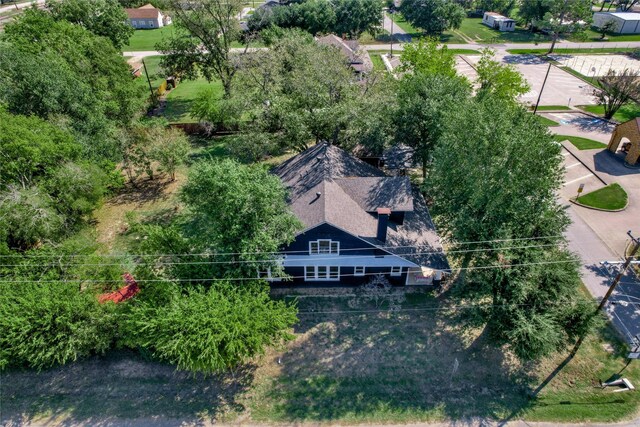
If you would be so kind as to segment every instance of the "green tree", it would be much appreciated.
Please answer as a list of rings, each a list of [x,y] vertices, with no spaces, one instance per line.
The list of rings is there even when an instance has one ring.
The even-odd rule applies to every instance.
[[[562,234],[569,222],[563,207],[557,203],[557,192],[563,181],[561,147],[553,142],[548,129],[522,107],[514,103],[501,103],[487,96],[458,109],[435,152],[431,172],[425,189],[434,200],[433,210],[442,231],[455,242],[473,241],[484,242],[474,246],[475,252],[467,253],[460,261],[463,267],[485,267],[466,271],[457,289],[463,295],[479,302],[483,321],[487,322],[491,334],[498,345],[507,344],[523,359],[536,358],[566,345],[588,326],[584,313],[590,313],[585,308],[589,302],[580,297],[577,261],[563,249]],[[521,245],[504,239],[541,238]]]
[[[436,74],[454,77],[457,73],[455,66],[455,55],[448,49],[446,45],[440,45],[436,39],[421,39],[416,42],[405,44],[401,56],[402,65],[405,71],[419,72],[425,74]]]
[[[406,75],[399,84],[398,93],[398,108],[395,117],[396,134],[395,138],[398,143],[403,143],[413,148],[416,161],[422,165],[423,178],[427,176],[427,172],[433,153],[437,146],[441,144],[445,129],[455,119],[453,113],[460,105],[464,105],[465,101],[470,95],[471,88],[467,80],[462,77],[450,77],[438,74],[428,75],[419,73],[414,75]]]
[[[476,3],[476,8],[483,12],[498,12],[506,16],[508,16],[512,11],[520,2],[513,0],[478,0]],[[525,1],[520,3],[527,3],[528,0]]]
[[[448,0],[403,0],[400,6],[400,11],[407,21],[416,27],[421,28],[426,34],[433,35],[439,35],[449,29],[458,29],[466,15],[464,10],[460,5]]]
[[[336,19],[335,32],[339,34],[346,34],[353,39],[357,39],[365,31],[375,35],[379,30],[383,17],[379,0],[339,0],[335,3]]]
[[[21,250],[30,248],[43,240],[55,238],[61,234],[65,218],[56,211],[53,200],[47,193],[36,187],[20,188],[11,185],[5,190],[0,193],[0,228],[5,229],[4,235],[6,246],[10,248]]]
[[[579,33],[584,35],[584,31],[592,20],[592,12],[590,0],[546,0],[549,8],[540,24],[540,26],[550,33],[552,37],[552,42],[548,53],[552,53],[560,35],[567,35]]]
[[[191,289],[182,294],[177,286],[169,288],[169,301],[161,306],[155,302],[142,301],[131,306],[123,323],[123,343],[134,348],[144,348],[160,359],[175,364],[178,368],[195,372],[214,373],[233,369],[258,354],[263,354],[267,347],[292,339],[293,335],[287,330],[297,322],[296,308],[281,301],[274,301],[269,298],[268,286],[260,283],[252,283],[240,288],[230,283],[222,282],[211,286],[207,291],[201,288]]]
[[[278,146],[302,150],[306,149],[310,141],[329,141],[339,145],[342,133],[347,126],[352,101],[362,94],[362,87],[355,84],[355,75],[344,59],[335,48],[316,44],[309,36],[301,37],[298,31],[287,31],[284,36],[276,40],[268,51],[253,52],[243,56],[239,74],[246,119],[243,130],[255,133],[271,133]]]
[[[94,293],[79,291],[78,285],[60,282],[47,283],[21,283],[19,287],[11,283],[0,283],[0,370],[10,367],[28,367],[40,370],[59,364],[64,364],[92,354],[102,354],[111,347],[115,334],[115,312],[112,304],[100,305]]]
[[[299,222],[288,210],[285,190],[277,177],[271,174],[262,165],[242,165],[232,160],[200,162],[191,170],[188,180],[181,191],[181,199],[187,208],[188,230],[189,237],[201,243],[208,251],[237,254],[229,256],[229,261],[243,261],[235,266],[227,266],[228,270],[236,270],[242,274],[240,277],[254,277],[258,265],[251,262],[267,260],[284,245],[291,242],[300,228]]]
[[[2,38],[4,42],[0,51],[0,100],[6,105],[7,110],[15,114],[34,115],[53,122],[62,128],[72,129],[75,137],[84,147],[83,156],[104,159],[120,160],[120,153],[116,129],[127,124],[137,116],[144,105],[143,87],[132,79],[130,68],[121,55],[107,39],[97,36],[77,25],[64,21],[56,21],[47,12],[29,9],[14,21],[6,26]]]
[[[297,27],[304,29],[314,35],[321,33],[324,34],[331,32],[336,24],[336,12],[331,3],[327,0],[307,0],[303,2],[289,7],[294,7],[293,15]]]
[[[34,181],[46,175],[56,168],[63,162],[77,159],[82,148],[69,133],[58,128],[35,116],[14,115],[0,108],[0,159],[0,180],[4,185],[13,184],[18,184],[24,188],[30,186]]]
[[[622,106],[630,102],[636,102],[640,97],[640,71],[628,69],[622,71],[618,72],[614,70],[609,70],[606,75],[598,79],[599,87],[594,90],[594,96],[598,99],[598,103],[604,106],[604,118],[611,119]]]
[[[518,10],[518,14],[525,23],[530,25],[530,29],[533,30],[539,26],[546,14],[550,11],[551,3],[546,0],[527,0],[521,2]]]
[[[64,0],[62,1],[48,0],[46,5],[55,19],[68,21],[75,24],[79,25],[97,35],[110,39],[116,49],[120,49],[127,44],[134,31],[128,21],[127,15],[122,7],[117,0]]]
[[[178,129],[162,129],[161,133],[157,133],[151,153],[151,157],[159,163],[161,170],[165,173],[169,174],[171,181],[175,181],[175,173],[178,167],[186,162],[190,149],[190,144],[188,139],[184,133]]]
[[[203,0],[197,3],[186,2],[181,0],[170,0],[171,5],[177,30],[171,38],[158,44],[158,48],[164,55],[161,61],[161,65],[168,70],[170,74],[177,75],[183,78],[192,79],[202,74],[209,82],[216,78],[222,82],[226,97],[231,96],[233,79],[236,73],[236,67],[230,50],[233,43],[239,41],[241,32],[237,16],[241,11],[243,3],[241,0]]]
[[[477,82],[480,86],[478,90],[478,96],[482,97],[490,94],[494,99],[509,100],[515,102],[518,97],[525,94],[530,90],[530,86],[519,71],[513,66],[509,64],[502,64],[494,59],[495,52],[488,48],[482,51],[482,56],[477,65],[476,70],[478,75]]]

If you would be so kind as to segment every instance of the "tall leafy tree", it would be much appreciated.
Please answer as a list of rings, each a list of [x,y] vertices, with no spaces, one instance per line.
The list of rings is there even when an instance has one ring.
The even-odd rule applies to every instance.
[[[636,102],[640,97],[640,71],[627,69],[621,71],[609,70],[606,75],[598,79],[599,87],[594,90],[594,95],[600,104],[604,106],[604,117],[610,120],[622,106],[630,102]]]
[[[60,126],[72,130],[77,139],[84,145],[84,155],[95,158],[119,160],[120,152],[116,129],[130,123],[139,113],[145,103],[142,86],[133,80],[130,68],[121,55],[107,39],[97,36],[77,25],[64,21],[57,21],[47,12],[29,9],[13,22],[7,25],[1,41],[0,56],[0,101],[4,102],[8,111],[18,114],[33,115],[56,122]]]
[[[508,16],[519,3],[517,0],[478,0],[476,3],[476,8],[481,11],[485,12],[489,11],[498,12],[504,15]],[[526,1],[522,3],[526,3]]]
[[[412,72],[426,74],[435,74],[453,77],[457,74],[455,66],[455,55],[448,49],[446,45],[441,45],[434,39],[425,40],[421,39],[416,42],[405,44],[401,56],[402,65],[404,69]]]
[[[200,75],[210,81],[216,78],[222,82],[226,97],[230,97],[232,90],[232,82],[237,70],[230,50],[233,43],[239,41],[241,32],[237,16],[241,11],[243,3],[241,0],[204,0],[197,2],[187,2],[180,0],[169,0],[174,14],[174,25],[178,28],[172,37],[160,43],[158,47],[164,55],[160,64],[174,74],[186,78],[195,78]]]
[[[295,26],[302,28],[314,35],[321,33],[324,34],[331,32],[336,24],[336,12],[334,8],[328,0],[307,0],[301,3],[293,5],[293,14],[292,16],[295,20]]]
[[[552,37],[552,42],[548,53],[552,53],[560,35],[579,34],[584,33],[584,31],[592,20],[591,0],[546,0],[548,6],[548,10],[545,14],[540,26],[549,32]]]
[[[48,0],[46,4],[48,8],[54,17],[59,20],[65,20],[83,27],[95,34],[109,39],[118,50],[127,44],[134,31],[128,21],[127,15],[122,7],[117,0],[61,0],[63,1]]]
[[[577,261],[563,249],[562,234],[569,222],[563,207],[558,204],[556,194],[563,181],[561,147],[553,142],[548,130],[523,108],[514,103],[500,103],[490,97],[472,100],[451,117],[450,125],[435,151],[432,168],[425,190],[434,198],[433,210],[442,230],[454,241],[482,241],[460,261],[464,267],[483,267],[466,271],[458,289],[462,294],[479,302],[491,301],[480,309],[481,319],[487,322],[491,335],[499,345],[507,344],[523,359],[537,358],[566,345],[586,328],[589,302],[580,297]],[[521,245],[504,239],[533,238],[536,243]]]
[[[490,49],[484,49],[480,60],[477,65],[476,70],[478,75],[477,82],[480,86],[478,92],[478,96],[482,97],[489,94],[496,99],[507,100],[515,102],[518,97],[525,94],[530,90],[530,86],[526,80],[518,70],[513,66],[509,64],[502,64],[494,59],[495,52]]]
[[[435,149],[442,141],[446,127],[452,119],[452,114],[466,99],[470,94],[471,89],[467,80],[462,77],[450,77],[438,74],[428,75],[419,73],[405,76],[399,84],[398,93],[398,108],[395,118],[396,133],[395,138],[398,143],[403,143],[413,148],[416,162],[422,165],[423,178],[427,176],[427,172]]]
[[[356,39],[365,31],[374,34],[379,30],[383,18],[379,0],[339,0],[335,3],[336,15],[336,21],[335,32],[339,34],[347,34],[351,39]]]
[[[454,29],[459,28],[466,15],[464,9],[459,5],[449,0],[403,0],[400,6],[400,11],[407,21],[416,27],[421,28],[426,34],[435,35],[439,35],[449,29]]]
[[[531,30],[539,26],[546,14],[550,11],[551,3],[545,0],[526,0],[521,2],[518,10],[518,14],[526,23],[530,25]]]

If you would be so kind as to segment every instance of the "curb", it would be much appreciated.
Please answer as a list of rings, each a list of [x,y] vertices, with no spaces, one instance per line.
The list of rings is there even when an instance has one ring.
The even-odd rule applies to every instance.
[[[623,208],[612,210],[604,209],[591,206],[585,205],[579,202],[574,198],[570,198],[569,201],[574,204],[588,209],[600,211],[605,212],[615,213],[625,211],[628,206],[629,202],[627,199],[627,202]]]

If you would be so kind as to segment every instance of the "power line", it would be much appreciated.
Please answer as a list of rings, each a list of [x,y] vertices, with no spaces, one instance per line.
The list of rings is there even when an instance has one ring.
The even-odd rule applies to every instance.
[[[278,257],[273,259],[251,260],[223,261],[199,261],[177,262],[166,262],[162,261],[154,262],[135,263],[136,266],[143,265],[198,265],[221,264],[263,263],[271,263],[278,260]],[[534,248],[553,247],[558,244],[552,244],[508,247],[494,248],[484,248],[465,250],[457,250],[447,251],[446,254],[459,253],[485,252],[505,250],[526,249]],[[58,263],[53,263],[40,265],[40,267],[55,267],[62,266],[66,267],[75,266],[119,266],[124,264],[124,262],[116,263],[68,263],[64,264]],[[344,256],[325,256],[327,255],[315,256],[311,255],[303,260],[307,262],[344,259]],[[390,253],[391,256],[403,257],[410,256],[419,255],[442,254],[442,251],[428,251],[426,252]],[[348,259],[363,259],[376,258],[376,255],[353,255]],[[0,263],[0,267],[17,267],[24,266],[24,264],[4,264]],[[351,249],[354,250],[369,250],[372,248]],[[404,246],[405,249],[410,246]],[[303,253],[308,253],[308,250]]]
[[[211,253],[179,254],[109,254],[102,255],[92,254],[57,255],[53,254],[48,255],[30,254],[22,254],[0,255],[0,258],[17,257],[50,258],[56,258],[60,259],[64,258],[87,257],[97,256],[104,257],[158,257],[181,256],[220,256],[243,255],[272,254],[294,254],[296,253],[301,254],[308,253],[308,251],[270,251]],[[552,236],[546,236],[522,238],[500,239],[459,242],[450,242],[454,245],[461,245],[504,242],[537,240],[559,238],[564,237],[561,235],[554,235]],[[371,246],[365,247],[346,249],[340,251],[353,251],[373,248],[378,249],[417,248],[424,247],[431,247],[431,245],[417,245],[395,246],[379,246],[371,243]]]
[[[440,269],[440,271],[450,272],[468,270],[475,270],[497,268],[505,269],[528,266],[574,263],[576,260],[565,260],[561,261],[547,261],[531,263],[509,264],[503,264],[483,266],[461,267],[456,268]],[[121,282],[121,279],[117,280],[107,279],[108,280],[88,279],[62,279],[58,280],[0,280],[0,283],[80,283],[78,282],[100,283]],[[255,277],[247,278],[209,278],[187,279],[141,279],[136,281],[140,283],[147,282],[206,282],[229,281],[243,281],[258,280],[261,278]],[[287,281],[291,279],[302,279],[307,276],[301,276],[276,277],[268,279],[270,281]],[[349,274],[340,274],[340,277],[360,277],[381,274],[379,273],[366,273],[361,275]],[[329,282],[332,280],[324,280]]]

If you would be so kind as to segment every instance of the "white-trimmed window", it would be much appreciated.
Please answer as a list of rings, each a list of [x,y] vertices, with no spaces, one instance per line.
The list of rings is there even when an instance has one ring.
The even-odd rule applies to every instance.
[[[132,26],[137,26],[137,20],[132,20]]]
[[[305,266],[305,280],[308,281],[335,281],[339,280],[340,276],[340,266]]]
[[[322,255],[339,254],[339,242],[328,239],[320,239],[318,240],[309,242],[309,251],[310,255],[320,254]]]
[[[393,276],[400,276],[402,272],[402,267],[391,267],[391,271],[390,275]]]
[[[355,267],[354,268],[354,276],[364,276],[365,274],[365,267],[363,266],[357,266]]]
[[[258,278],[260,279],[264,279],[270,281],[279,281],[282,279],[279,277],[274,277],[271,267],[269,267],[266,269],[258,270]]]

